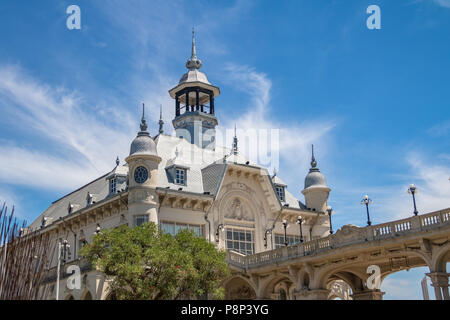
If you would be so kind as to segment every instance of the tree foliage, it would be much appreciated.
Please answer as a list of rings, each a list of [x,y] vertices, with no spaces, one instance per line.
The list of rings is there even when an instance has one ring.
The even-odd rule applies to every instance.
[[[225,252],[217,250],[213,244],[209,243],[206,239],[196,236],[193,231],[183,230],[175,236],[161,232],[155,224],[150,222],[131,228],[126,225],[113,229],[103,231],[95,236],[92,243],[82,248],[80,254],[85,257],[96,267],[105,274],[110,282],[110,293],[117,299],[147,300],[166,299],[189,299],[202,297],[208,294],[217,299],[223,299],[224,291],[220,284],[230,274],[225,258]]]

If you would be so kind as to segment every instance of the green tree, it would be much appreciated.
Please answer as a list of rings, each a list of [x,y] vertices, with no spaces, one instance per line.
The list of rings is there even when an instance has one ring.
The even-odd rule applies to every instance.
[[[197,236],[191,230],[183,230],[175,236],[164,233],[153,223],[145,223],[145,224],[131,228],[126,225],[113,229],[105,230],[94,236],[93,242],[81,249],[80,254],[89,260],[96,267],[105,274],[110,282],[110,293],[117,299],[147,300],[166,299],[188,299],[201,297],[209,294],[216,299],[224,299],[224,290],[221,286],[222,281],[229,275],[229,269],[226,263],[225,252],[217,250],[214,245],[203,238]]]

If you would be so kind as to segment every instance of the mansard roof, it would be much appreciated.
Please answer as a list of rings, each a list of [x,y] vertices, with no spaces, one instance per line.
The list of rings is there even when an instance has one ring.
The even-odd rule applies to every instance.
[[[203,149],[191,144],[184,139],[159,133],[155,140],[158,156],[162,158],[158,170],[158,189],[168,189],[172,192],[181,192],[187,195],[191,194],[216,196],[220,189],[224,177],[229,166],[239,166],[256,168],[268,175],[268,171],[257,164],[251,163],[241,154],[234,155],[229,148],[218,147],[214,150]],[[128,166],[126,165],[117,166],[111,171],[52,203],[30,226],[33,230],[40,228],[43,215],[50,219],[50,223],[68,215],[68,207],[69,203],[74,206],[72,214],[79,210],[87,207],[87,193],[93,194],[93,201],[98,202],[110,199],[109,186],[109,179],[114,175],[124,177],[128,176]],[[187,183],[184,187],[176,184],[169,179],[166,168],[172,165],[179,165],[188,168],[187,175]],[[304,205],[285,189],[286,201],[280,205],[288,204],[290,209],[304,209]],[[117,186],[118,191],[126,191],[126,178],[123,178],[122,184]],[[175,150],[178,150],[178,156],[175,158]],[[269,178],[270,182],[274,188],[274,182]],[[276,184],[280,184],[281,180],[276,180]]]

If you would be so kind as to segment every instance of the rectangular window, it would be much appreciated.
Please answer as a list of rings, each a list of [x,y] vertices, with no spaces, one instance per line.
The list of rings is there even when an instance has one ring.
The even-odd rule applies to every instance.
[[[186,185],[186,169],[176,168],[175,173],[175,184],[184,185]]]
[[[280,201],[285,201],[285,192],[284,187],[280,186],[277,186],[275,187],[277,195]]]
[[[198,236],[203,236],[203,226],[201,225],[194,225],[181,223],[171,222],[161,222],[160,225],[161,230],[165,233],[168,233],[174,236],[179,232],[186,229],[194,231],[194,233]]]
[[[280,234],[275,234],[275,247],[278,248],[284,246],[285,246],[285,240],[284,235]],[[288,243],[289,247],[291,245],[295,245],[300,243],[300,236],[288,235],[287,235],[286,239]],[[304,239],[303,239],[304,241],[306,240]]]
[[[226,228],[226,245],[227,249],[234,250],[246,255],[254,253],[254,235],[253,231],[247,230],[243,230]]]
[[[116,184],[116,178],[111,178],[110,181],[110,194],[115,194],[117,189]]]
[[[134,216],[134,218],[135,226],[139,226],[149,221],[149,216],[147,215],[138,215]]]

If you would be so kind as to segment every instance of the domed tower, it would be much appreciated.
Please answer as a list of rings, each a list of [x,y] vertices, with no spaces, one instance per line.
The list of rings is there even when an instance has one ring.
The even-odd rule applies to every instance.
[[[128,208],[129,215],[133,218],[133,221],[150,221],[158,224],[158,197],[156,193],[157,181],[157,174],[158,166],[161,160],[157,153],[156,145],[154,141],[147,130],[147,126],[144,112],[145,112],[143,104],[143,112],[140,126],[140,130],[131,144],[129,156],[125,159],[129,167]]]
[[[216,133],[215,128],[218,123],[215,113],[214,100],[220,93],[220,89],[210,84],[205,74],[199,71],[202,65],[201,59],[197,59],[194,32],[192,30],[192,46],[191,57],[186,63],[188,72],[184,74],[180,80],[178,85],[169,91],[170,96],[175,100],[175,117],[172,122],[176,132],[177,137],[183,138],[191,143],[203,148],[214,149],[216,141],[215,137]]]
[[[317,163],[314,156],[314,150],[312,145],[312,154],[311,167],[305,179],[305,186],[302,192],[304,194],[306,203],[306,207],[316,211],[325,212],[327,207],[327,202],[331,189],[327,187],[326,181],[324,176],[317,167]]]

